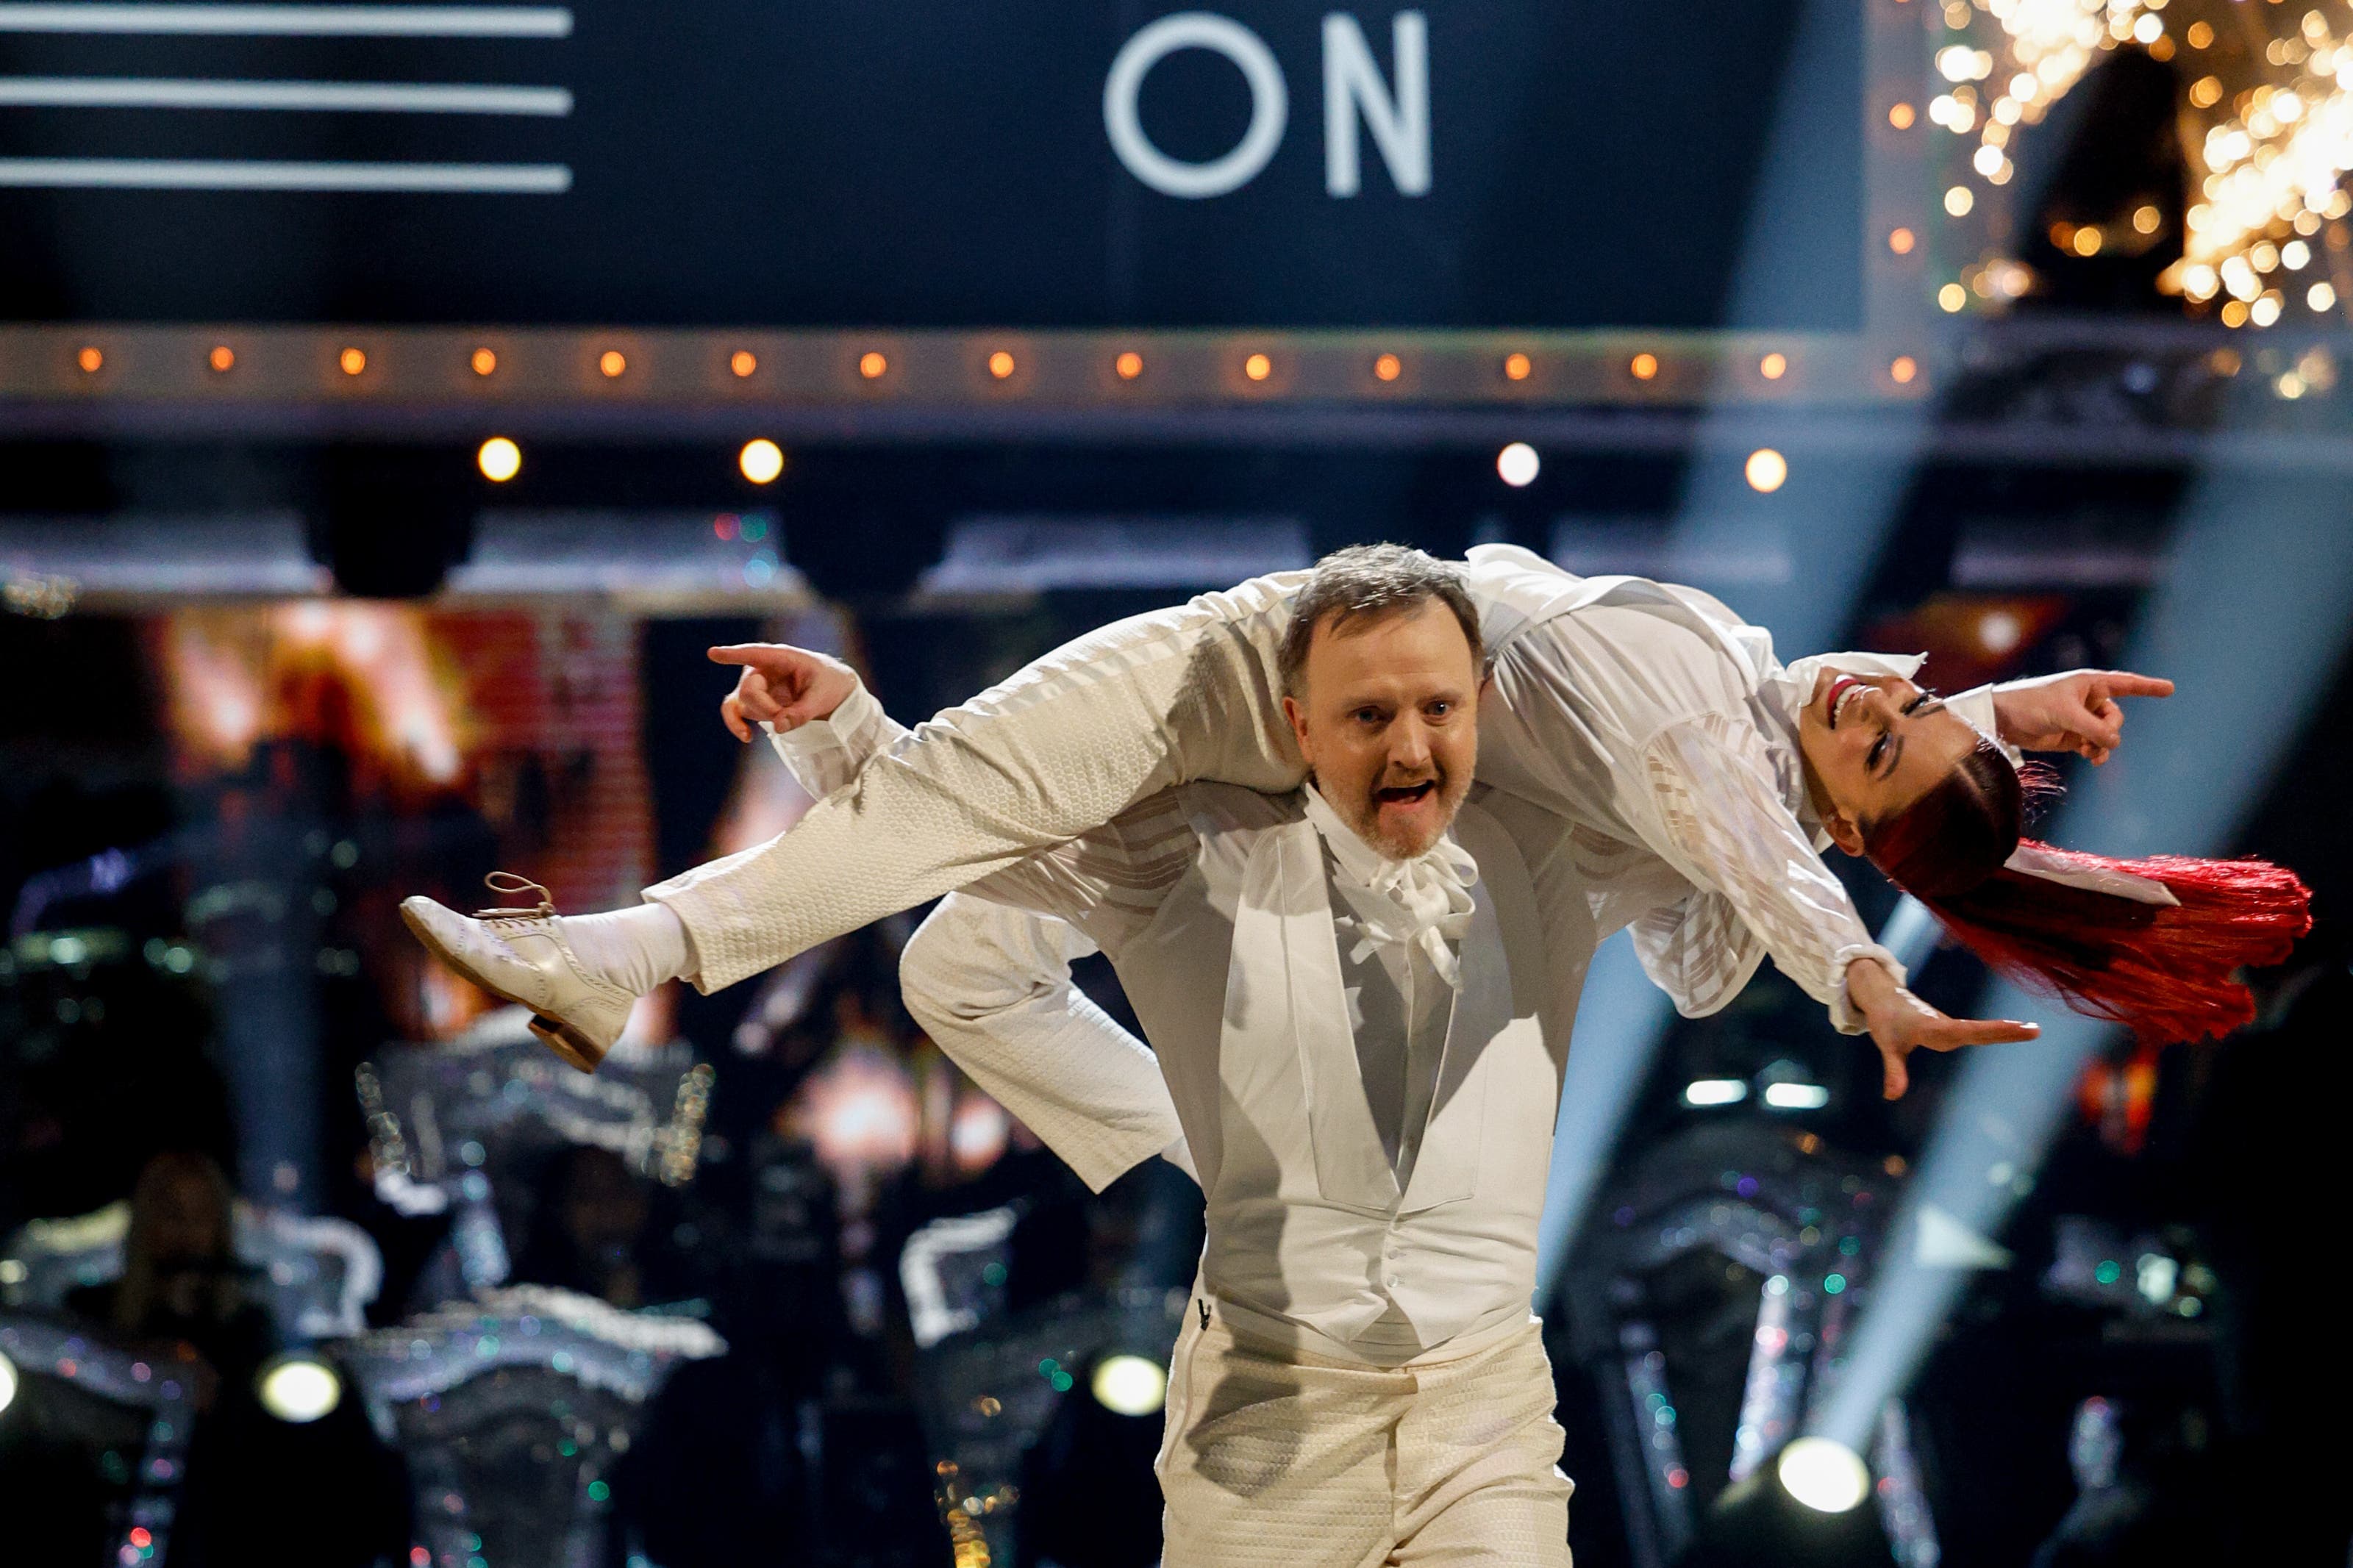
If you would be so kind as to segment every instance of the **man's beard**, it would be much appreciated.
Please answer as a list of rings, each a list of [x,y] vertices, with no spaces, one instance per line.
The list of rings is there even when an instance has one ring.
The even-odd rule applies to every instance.
[[[1434,766],[1426,777],[1397,782],[1385,779],[1375,784],[1362,796],[1349,802],[1345,809],[1346,820],[1359,837],[1390,860],[1411,860],[1428,852],[1451,826],[1470,783],[1467,775],[1459,780],[1442,766]],[[1435,825],[1425,838],[1415,842],[1382,828],[1380,812],[1385,791],[1427,784],[1440,806]]]

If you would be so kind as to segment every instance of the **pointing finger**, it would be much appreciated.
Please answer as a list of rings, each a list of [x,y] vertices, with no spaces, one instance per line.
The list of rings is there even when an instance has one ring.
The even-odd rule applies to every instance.
[[[2164,697],[2172,695],[2176,684],[2170,679],[2147,677],[2129,672],[2105,672],[2099,681],[2107,693],[2114,695],[2143,697]]]
[[[724,665],[761,668],[792,668],[805,661],[807,656],[801,650],[786,645],[754,643],[715,646],[707,648],[707,656],[712,662]]]
[[[1989,1021],[1968,1020],[1951,1020],[1947,1026],[1923,1042],[1930,1048],[1944,1051],[1974,1045],[2021,1042],[2037,1038],[2040,1033],[2039,1026],[2030,1022],[2009,1020]]]

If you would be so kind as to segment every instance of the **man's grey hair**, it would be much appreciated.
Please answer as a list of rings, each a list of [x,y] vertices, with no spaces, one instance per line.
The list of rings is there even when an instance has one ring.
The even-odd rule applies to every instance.
[[[1470,647],[1474,670],[1483,673],[1485,659],[1478,616],[1458,569],[1419,550],[1392,543],[1350,546],[1323,557],[1292,601],[1292,616],[1278,653],[1278,670],[1283,693],[1297,698],[1307,655],[1317,627],[1328,624],[1335,631],[1362,618],[1378,619],[1415,609],[1434,600],[1446,605],[1459,622]]]

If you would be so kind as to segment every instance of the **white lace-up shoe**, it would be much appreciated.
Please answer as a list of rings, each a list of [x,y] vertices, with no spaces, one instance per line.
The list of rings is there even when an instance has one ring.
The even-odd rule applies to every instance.
[[[400,905],[403,920],[421,942],[453,970],[495,996],[530,1009],[534,1016],[530,1027],[560,1058],[584,1072],[593,1072],[622,1033],[637,998],[625,988],[588,974],[565,938],[545,888],[511,873],[494,872],[485,879],[494,893],[536,896],[536,908],[484,909],[470,918],[425,897],[410,897]]]

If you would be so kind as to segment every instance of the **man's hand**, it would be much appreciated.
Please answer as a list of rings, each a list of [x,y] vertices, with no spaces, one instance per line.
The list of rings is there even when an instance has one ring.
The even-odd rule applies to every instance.
[[[753,724],[765,721],[781,733],[828,718],[858,688],[859,677],[847,664],[825,655],[783,644],[748,644],[710,647],[707,656],[715,663],[741,667],[736,689],[720,704],[723,721],[741,742],[754,739]]]
[[[1909,1088],[1905,1058],[1916,1047],[1947,1052],[1967,1046],[2030,1040],[2039,1037],[2039,1026],[2028,1022],[1961,1020],[1949,1017],[1895,984],[1886,969],[1873,959],[1854,960],[1847,971],[1848,1000],[1862,1016],[1883,1059],[1883,1097],[1891,1100],[1901,1098]]]
[[[2103,763],[2120,743],[2124,712],[2116,700],[2120,697],[2165,697],[2175,689],[2172,681],[2120,671],[2078,670],[1996,688],[1992,695],[2001,738],[2027,751],[2073,751],[2097,764]]]

